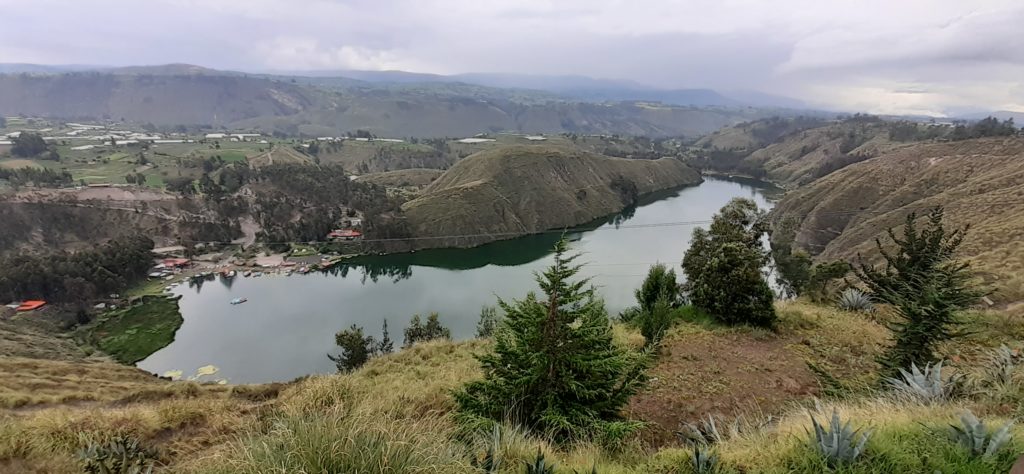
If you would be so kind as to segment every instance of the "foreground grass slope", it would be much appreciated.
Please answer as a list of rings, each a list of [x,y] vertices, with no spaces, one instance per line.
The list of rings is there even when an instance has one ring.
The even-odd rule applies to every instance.
[[[19,360],[0,363],[7,381],[30,372],[55,381],[32,409],[10,408],[0,414],[0,472],[80,472],[73,453],[87,440],[103,440],[129,434],[158,449],[163,472],[221,473],[306,472],[476,472],[469,460],[483,453],[485,436],[461,432],[452,419],[452,391],[481,374],[473,355],[489,348],[487,339],[462,342],[432,341],[374,360],[349,375],[314,376],[285,386],[223,386],[158,380],[132,368],[107,364],[90,369],[78,363]],[[991,424],[1022,416],[1020,386],[1001,394],[928,406],[894,400],[874,391],[874,359],[889,335],[882,326],[885,316],[848,313],[800,302],[779,304],[780,324],[777,331],[719,327],[697,317],[681,322],[669,333],[648,387],[626,410],[630,417],[651,422],[636,440],[611,450],[594,444],[554,446],[507,425],[498,452],[504,461],[502,472],[521,472],[523,463],[542,449],[561,474],[596,466],[599,473],[688,473],[690,451],[671,435],[680,425],[712,414],[728,421],[742,415],[745,427],[716,446],[726,472],[822,472],[822,465],[807,446],[808,409],[825,419],[833,406],[856,426],[875,429],[865,460],[841,472],[992,472],[992,466],[1008,466],[1014,454],[1024,452],[1024,430],[1014,427],[1015,443],[992,465],[966,459],[966,453],[945,439],[947,426],[968,408]],[[977,313],[973,337],[943,349],[958,371],[970,372],[982,362],[984,348],[1024,338],[1022,326],[996,313]],[[811,363],[842,382],[843,398],[833,398],[807,365]],[[616,338],[621,344],[642,345],[642,337],[629,327],[616,326]],[[97,400],[68,403],[61,398],[74,390],[101,393]],[[7,383],[0,391],[32,391],[33,387],[11,387]],[[816,409],[814,399],[826,399]]]

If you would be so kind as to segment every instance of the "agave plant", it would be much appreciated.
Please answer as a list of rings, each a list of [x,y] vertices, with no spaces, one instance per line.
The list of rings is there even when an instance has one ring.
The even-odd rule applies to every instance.
[[[869,295],[859,289],[853,288],[848,288],[841,293],[837,300],[837,304],[840,309],[848,311],[867,312],[872,312],[874,309],[874,305]]]
[[[962,385],[962,378],[958,376],[953,376],[947,379],[942,378],[942,361],[933,365],[929,363],[922,370],[912,363],[909,372],[903,369],[899,369],[900,376],[886,378],[885,383],[890,386],[899,397],[927,403],[941,402],[950,399],[958,392]]]
[[[137,439],[126,437],[118,437],[105,444],[92,442],[80,436],[80,440],[87,446],[79,451],[78,455],[83,464],[83,471],[88,474],[148,474],[152,473],[157,455],[155,451],[142,447]]]
[[[849,422],[842,424],[837,410],[833,410],[828,429],[818,423],[812,414],[811,418],[814,431],[811,445],[819,454],[823,456],[829,466],[834,468],[839,465],[853,462],[864,452],[866,444],[871,435],[871,431],[864,432],[857,438],[859,430],[854,430]]]
[[[1012,422],[1008,422],[994,432],[990,433],[984,422],[980,421],[973,413],[968,410],[960,418],[961,426],[951,425],[953,438],[962,446],[969,450],[970,454],[975,457],[989,458],[993,456],[1001,449],[1008,444],[1012,437],[1010,433]]]
[[[471,462],[472,466],[478,469],[485,474],[493,474],[498,473],[501,463],[498,453],[501,443],[501,435],[499,426],[494,423],[491,439],[482,458],[472,457]]]
[[[690,459],[692,469],[695,474],[711,474],[717,472],[718,462],[718,458],[716,454],[705,446],[695,445],[692,446],[693,452]]]
[[[528,462],[526,464],[525,474],[553,474],[555,465],[554,463],[548,464],[545,459],[542,451],[538,448],[537,456],[532,463]]]

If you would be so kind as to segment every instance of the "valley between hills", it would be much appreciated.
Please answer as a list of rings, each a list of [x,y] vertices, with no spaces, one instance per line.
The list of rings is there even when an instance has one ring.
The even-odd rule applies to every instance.
[[[1006,472],[1024,449],[1024,430],[1013,424],[1005,449],[990,458],[974,458],[947,439],[948,428],[967,409],[994,427],[1021,417],[1024,394],[1019,352],[1024,335],[1024,234],[1024,139],[1018,130],[920,123],[858,115],[838,118],[779,117],[718,124],[688,138],[646,121],[627,135],[545,129],[546,135],[488,133],[474,138],[386,139],[364,131],[343,137],[277,136],[261,131],[250,141],[192,131],[127,130],[175,138],[147,139],[104,137],[111,145],[88,148],[69,138],[43,140],[46,152],[22,158],[0,144],[0,241],[6,274],[0,275],[0,297],[50,300],[43,310],[0,314],[0,471],[45,473],[81,472],[80,448],[121,438],[138,440],[159,472],[480,472],[479,459],[494,451],[505,461],[497,472],[520,472],[541,450],[560,472],[689,473],[695,447],[686,437],[707,435],[723,472],[822,472],[826,467],[807,444],[811,412],[820,421],[835,413],[870,435],[864,458],[840,472]],[[993,290],[961,310],[965,335],[935,346],[946,371],[964,378],[964,390],[926,402],[891,392],[879,361],[894,344],[893,327],[899,313],[879,300],[873,312],[836,307],[836,298],[858,278],[850,271],[822,283],[820,290],[768,303],[777,320],[770,328],[728,324],[688,303],[677,306],[654,351],[641,323],[630,322],[628,310],[612,316],[607,331],[617,351],[651,357],[645,382],[615,415],[639,428],[618,445],[597,437],[562,443],[510,421],[499,423],[500,441],[488,430],[466,433],[454,393],[487,375],[476,357],[496,350],[500,336],[429,338],[369,359],[351,371],[257,384],[223,383],[209,374],[155,376],[130,365],[181,328],[180,322],[155,328],[143,319],[174,320],[160,315],[180,297],[166,287],[200,274],[230,269],[273,272],[260,264],[269,254],[326,277],[345,268],[346,258],[425,254],[438,247],[462,252],[531,235],[578,234],[581,243],[597,225],[614,225],[657,192],[691,188],[722,174],[777,184],[767,216],[773,248],[806,256],[809,270],[833,262],[882,263],[875,239],[890,247],[886,229],[900,233],[907,214],[943,207],[948,229],[971,224],[956,257],[971,264],[979,283]],[[233,126],[283,112],[318,115],[326,98],[276,82],[276,105],[229,113]],[[4,132],[57,137],[119,135],[110,123],[80,134],[64,118],[7,118]],[[208,266],[148,279],[152,258],[145,246],[168,247]],[[130,99],[114,96],[102,106],[131,116]],[[15,86],[35,90],[78,78],[49,78]],[[345,221],[362,239],[327,239]],[[141,86],[185,79],[108,78]],[[694,225],[671,228],[686,249]],[[237,94],[248,90],[245,82],[274,80],[235,78]],[[160,117],[165,124],[199,117]],[[711,436],[705,423],[709,418],[720,423]],[[391,331],[403,334],[405,313]],[[691,220],[714,231],[710,218]],[[437,130],[409,128],[409,136]],[[680,269],[681,253],[667,267]]]

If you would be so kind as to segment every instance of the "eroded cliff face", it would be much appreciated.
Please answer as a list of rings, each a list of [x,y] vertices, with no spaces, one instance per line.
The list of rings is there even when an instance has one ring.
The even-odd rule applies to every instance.
[[[884,236],[886,229],[901,226],[909,212],[923,213],[936,206],[944,206],[948,224],[954,226],[970,224],[971,228],[960,251],[998,290],[995,299],[1010,303],[1024,301],[1024,149],[1024,138],[987,138],[943,143],[920,143],[900,148],[842,169],[788,193],[774,209],[773,220],[777,229],[791,228],[796,246],[805,249],[822,260],[854,259],[859,253],[870,259],[877,256],[874,239]]]
[[[700,183],[700,174],[676,159],[632,160],[613,158],[563,148],[522,146],[480,152],[461,161],[428,186],[419,197],[404,204],[403,211],[415,237],[437,237],[418,240],[418,247],[467,246],[552,229],[576,226],[619,211],[634,202],[637,196],[664,189]],[[452,239],[446,236],[465,236]]]

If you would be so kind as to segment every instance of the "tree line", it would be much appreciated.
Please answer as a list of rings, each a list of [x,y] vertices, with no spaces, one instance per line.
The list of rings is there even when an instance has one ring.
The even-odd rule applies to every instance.
[[[17,187],[29,185],[37,187],[60,187],[69,185],[74,182],[71,174],[67,171],[62,170],[60,171],[53,170],[46,168],[25,167],[21,168],[9,169],[0,168],[0,180],[7,180],[13,187]]]
[[[41,299],[53,302],[79,303],[105,297],[112,293],[119,293],[129,286],[145,277],[153,262],[152,250],[154,242],[143,234],[117,238],[92,248],[76,252],[61,251],[41,254],[29,254],[13,253],[0,257],[0,301],[19,301],[29,299]]]

